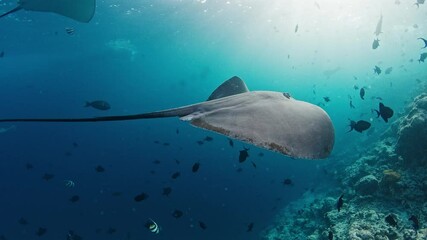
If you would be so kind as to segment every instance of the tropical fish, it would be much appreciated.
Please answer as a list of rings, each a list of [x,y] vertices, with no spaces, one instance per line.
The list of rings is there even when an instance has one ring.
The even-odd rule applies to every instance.
[[[423,47],[422,48],[422,49],[427,47],[427,40],[423,38],[418,38],[418,40],[422,40],[423,41],[425,46]]]
[[[390,215],[386,216],[385,221],[390,225],[394,227],[397,227],[397,222],[393,215],[392,214],[388,214]]]
[[[351,129],[347,132],[351,132],[353,129],[358,132],[361,133],[366,130],[370,128],[371,124],[369,122],[362,120],[360,120],[356,122],[352,120],[350,120],[350,125],[349,125]]]
[[[372,49],[376,49],[380,46],[379,42],[380,40],[379,39],[375,39],[372,44]]]
[[[90,21],[93,17],[95,12],[95,0],[18,0],[18,6],[11,10],[1,15],[0,14],[0,18],[23,9],[29,11],[51,12],[73,19],[77,21],[86,23]]]
[[[96,172],[101,173],[101,172],[105,172],[105,168],[103,166],[99,165],[95,168]]]
[[[201,163],[197,162],[193,164],[192,168],[192,172],[194,173],[198,171],[200,166],[200,164]]]
[[[385,70],[385,74],[390,74],[392,72],[393,68],[394,67],[390,67]]]
[[[74,28],[73,28],[69,27],[71,28],[65,28],[66,33],[69,35],[73,35],[75,31]]]
[[[199,225],[201,229],[205,230],[207,227],[207,226],[204,222],[200,221],[199,220]]]
[[[247,228],[247,232],[251,232],[253,230],[254,224],[253,222],[252,222],[248,224]]]
[[[99,110],[109,110],[111,107],[109,103],[105,101],[101,100],[98,100],[90,102],[88,101],[86,102],[85,107],[92,107]]]
[[[248,152],[249,150],[249,149],[244,147],[244,149],[239,151],[239,163],[241,163],[245,161],[249,156]]]
[[[330,97],[325,96],[327,97],[323,97],[324,101],[326,102],[330,102]]]
[[[36,235],[40,237],[46,234],[47,230],[47,228],[39,227],[36,232]]]
[[[232,139],[228,139],[229,141],[229,145],[232,147],[234,147],[234,143]]]
[[[287,179],[284,179],[283,184],[284,185],[293,185],[293,181],[289,178],[285,178]]]
[[[181,210],[177,210],[176,208],[172,214],[172,216],[178,219],[179,218],[183,216],[183,212]]]
[[[203,140],[207,142],[209,142],[213,141],[213,138],[209,136],[206,136]]]
[[[149,196],[149,195],[143,192],[144,193],[139,194],[134,197],[134,199],[136,202],[140,202],[147,199]]]
[[[176,179],[177,178],[181,175],[179,171],[174,173],[173,173],[171,177],[172,179]]]
[[[427,57],[427,52],[425,52],[420,55],[420,59],[419,60],[418,59],[419,63],[421,62],[425,62],[424,61]]]
[[[339,198],[337,202],[337,209],[339,213],[343,205],[343,198],[344,194],[342,194]]]
[[[362,100],[364,100],[365,93],[365,89],[362,87],[360,90],[359,94]]]
[[[328,240],[333,240],[333,232],[330,230],[328,233]]]
[[[172,188],[170,187],[166,187],[162,189],[164,190],[163,191],[162,195],[167,196],[169,196],[171,193],[172,192]]]
[[[412,221],[413,222],[413,226],[415,230],[418,230],[419,228],[420,227],[418,218],[416,216],[412,215],[408,220]]]
[[[295,27],[294,32],[297,33],[298,31],[298,23]]]
[[[377,22],[376,29],[374,33],[376,36],[377,36],[382,33],[382,25],[383,17],[381,14],[379,21]]]
[[[48,181],[54,178],[54,174],[50,174],[46,173],[42,176],[42,179]]]
[[[380,115],[386,123],[387,121],[388,123],[388,119],[392,117],[394,113],[394,112],[391,108],[386,106],[382,103],[379,103],[379,110],[374,110],[377,114],[377,119]]]
[[[379,75],[381,74],[381,70],[380,67],[376,66],[375,65],[374,72],[375,73]]]
[[[25,218],[21,217],[18,221],[19,224],[22,225],[27,225],[28,223],[28,222]]]
[[[111,116],[88,118],[50,118],[0,119],[0,122],[84,122],[117,121],[153,118],[178,117],[182,120],[189,122],[193,125],[208,130],[223,134],[229,137],[241,140],[245,142],[295,158],[320,159],[328,157],[333,149],[334,141],[334,130],[331,120],[325,111],[316,105],[286,97],[281,92],[261,91],[249,91],[243,81],[237,77],[233,77],[218,87],[205,102],[195,104],[178,108],[155,112],[120,116]]]
[[[160,232],[160,228],[156,222],[150,218],[149,218],[146,223],[145,226],[148,230],[149,229],[152,233],[157,234]]]
[[[81,198],[77,195],[73,195],[69,200],[70,202],[75,203],[79,201],[80,199]]]

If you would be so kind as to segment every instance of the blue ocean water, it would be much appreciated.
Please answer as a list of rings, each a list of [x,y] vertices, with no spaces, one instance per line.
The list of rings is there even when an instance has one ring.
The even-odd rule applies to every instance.
[[[97,1],[96,12],[90,23],[85,24],[51,13],[20,11],[1,19],[0,51],[5,53],[0,60],[0,99],[1,118],[28,117],[84,117],[132,114],[171,108],[203,101],[224,81],[236,75],[242,78],[251,90],[268,90],[288,92],[295,98],[321,106],[331,116],[335,129],[335,146],[331,157],[325,160],[297,160],[235,140],[232,148],[225,136],[195,128],[175,118],[106,123],[2,123],[0,127],[8,130],[0,134],[0,235],[7,239],[66,239],[70,229],[85,239],[260,239],[262,231],[272,223],[276,214],[291,201],[296,201],[305,191],[316,191],[316,187],[329,180],[325,172],[331,163],[345,164],[377,138],[390,126],[377,117],[370,109],[377,109],[380,101],[394,109],[396,116],[403,112],[406,104],[415,94],[418,84],[426,79],[426,64],[417,60],[424,51],[420,37],[427,38],[426,6],[420,4],[418,9],[412,1],[402,1],[399,5],[392,1],[208,1],[106,1]],[[349,120],[366,120],[372,123],[372,130],[361,134],[348,131]],[[113,106],[106,112],[84,107],[85,102],[98,99],[107,100]],[[383,24],[379,48],[372,49],[375,27],[382,14]],[[158,236],[152,233],[143,225],[150,217],[162,227]],[[248,161],[238,162],[239,151],[245,147],[250,148]],[[15,2],[2,0],[1,11],[12,9]],[[142,192],[150,195],[145,201],[137,202],[133,198]],[[365,101],[361,99],[355,86],[366,89]],[[48,231],[41,238],[35,235],[40,226]],[[185,213],[178,220],[171,215],[176,209]],[[194,174],[191,169],[195,162],[200,162],[200,170]],[[164,187],[172,187],[170,196],[161,195]],[[196,142],[207,136],[214,138],[201,145]],[[55,175],[49,182],[41,178],[45,173]],[[76,183],[72,188],[64,186],[68,179]],[[80,201],[73,203],[68,200],[78,194]],[[383,71],[378,75],[372,70],[378,65]],[[282,184],[285,178],[292,179],[293,185]],[[105,167],[105,172],[95,172],[98,165]],[[206,224],[206,230],[199,228],[199,220]],[[172,180],[172,174],[179,171],[181,176]],[[17,221],[22,218],[29,222],[25,226]],[[254,223],[253,231],[247,232],[249,223]],[[74,28],[74,34],[67,34],[66,28]],[[389,75],[384,73],[388,67],[394,68]],[[349,108],[350,98],[356,109]]]

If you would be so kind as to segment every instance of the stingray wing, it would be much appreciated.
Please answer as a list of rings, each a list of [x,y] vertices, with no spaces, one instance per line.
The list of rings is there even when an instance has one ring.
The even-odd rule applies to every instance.
[[[22,0],[18,3],[22,9],[33,11],[50,12],[56,13],[70,18],[78,21],[87,23],[93,18],[95,11],[95,0],[26,0]]]
[[[220,133],[227,136],[247,142],[251,144],[297,158],[316,159],[327,158],[330,154],[334,144],[334,131],[332,123],[328,115],[320,108],[309,103],[286,98],[282,93],[276,92],[254,91],[218,99],[198,104],[196,110],[188,115],[181,117],[182,120],[189,121],[193,125],[205,129]]]

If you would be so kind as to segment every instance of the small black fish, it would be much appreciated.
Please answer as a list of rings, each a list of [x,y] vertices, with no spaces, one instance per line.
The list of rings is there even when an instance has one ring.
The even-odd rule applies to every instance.
[[[1,51],[0,54],[0,58],[3,58],[4,56],[4,51]]]
[[[115,233],[117,230],[115,228],[111,227],[109,227],[106,232],[108,233],[106,234],[110,234],[110,235]]]
[[[297,33],[298,31],[298,23],[295,27],[294,32]]]
[[[209,136],[206,136],[203,140],[207,142],[209,142],[213,141],[213,138]]]
[[[172,179],[176,179],[177,178],[181,175],[179,171],[174,173],[173,173],[171,177]]]
[[[352,102],[352,100],[350,100],[350,108],[353,108],[354,110],[355,107]]]
[[[36,232],[36,235],[40,237],[44,235],[45,233],[46,235],[47,229],[42,227],[41,227],[40,226]]]
[[[380,115],[381,116],[383,120],[387,123],[389,118],[391,118],[393,116],[394,112],[391,108],[386,106],[382,103],[379,103],[379,111],[377,110],[374,111],[377,113],[377,119]]]
[[[72,144],[74,148],[77,148],[79,146],[77,142],[73,142]]]
[[[204,141],[200,140],[199,140],[195,142],[199,145],[203,145],[204,143]]]
[[[413,226],[415,230],[418,230],[419,228],[420,227],[418,218],[415,216],[413,215],[407,220],[411,220],[413,222]]]
[[[263,157],[265,155],[263,154],[265,153],[262,152],[258,153],[258,155],[259,157]]]
[[[95,168],[96,172],[101,173],[101,172],[105,172],[105,168],[103,166],[99,165]]]
[[[26,165],[26,169],[29,170],[33,169],[34,167],[32,164],[28,163]]]
[[[248,152],[249,150],[249,148],[244,147],[244,149],[239,151],[240,152],[239,155],[239,163],[241,163],[245,161],[249,156]]]
[[[200,166],[200,164],[201,163],[197,162],[193,164],[195,165],[192,166],[192,172],[194,173],[198,171]]]
[[[333,240],[333,233],[330,229],[328,235],[328,240]]]
[[[366,130],[370,128],[371,124],[369,122],[362,120],[360,120],[356,122],[352,120],[350,120],[350,130],[347,132],[351,132],[353,129],[358,132],[361,133]]]
[[[381,74],[381,70],[380,67],[376,66],[375,65],[374,72],[375,73],[379,75]]]
[[[424,61],[427,57],[427,52],[425,52],[420,55],[420,59],[419,60],[418,59],[419,63],[424,62]]]
[[[4,235],[0,235],[0,240],[7,240],[7,239]]]
[[[324,101],[326,102],[330,102],[330,97],[325,96],[327,97],[323,97]]]
[[[54,174],[50,174],[46,173],[42,176],[42,179],[48,181],[54,178]]]
[[[343,198],[344,194],[342,194],[339,198],[337,202],[337,209],[339,213],[343,205]]]
[[[283,181],[283,185],[293,185],[293,181],[289,178],[285,178]]]
[[[236,169],[236,172],[242,172],[244,170],[240,167]]]
[[[365,93],[365,89],[363,87],[361,88],[359,93],[362,100],[364,100]]]
[[[373,43],[372,44],[372,49],[376,49],[380,46],[379,41],[381,40],[377,39],[374,39]]]
[[[18,220],[18,223],[21,225],[27,225],[28,223],[28,221],[22,217]]]
[[[256,168],[257,168],[257,166],[252,160],[251,162],[253,167]]]
[[[427,48],[427,40],[423,38],[418,38],[418,40],[422,40],[423,41],[425,46],[421,48],[424,49],[422,48]]]
[[[86,102],[85,107],[92,107],[99,110],[109,110],[111,107],[109,103],[105,101],[100,100],[96,100],[96,101],[89,102],[89,101]]]
[[[394,67],[390,67],[385,70],[385,74],[390,74],[392,72],[393,68]]]
[[[167,196],[169,196],[171,193],[172,192],[172,188],[170,187],[166,187],[162,189],[164,190],[163,191],[162,195]]]
[[[142,194],[139,194],[134,197],[134,201],[139,202],[140,202],[147,199],[149,196],[149,195],[145,193],[140,193]]]
[[[232,139],[228,139],[229,141],[229,145],[232,147],[234,147],[234,143]]]
[[[354,90],[358,90],[360,88],[356,85],[353,86]]]
[[[74,28],[70,27],[69,28],[65,28],[66,33],[69,35],[73,35],[75,31]]]
[[[157,159],[152,162],[155,164],[160,164],[161,163],[159,159],[158,161]]]
[[[177,127],[176,132],[176,134],[179,134],[179,129]]]
[[[70,202],[75,203],[79,201],[80,199],[81,198],[77,195],[72,196],[69,200]]]
[[[385,219],[386,222],[390,225],[394,227],[397,227],[397,222],[393,215],[391,214],[389,214]]]
[[[201,229],[205,230],[207,227],[207,226],[204,222],[200,221],[199,220],[199,225]]]
[[[254,224],[252,221],[251,223],[249,223],[247,227],[247,231],[245,232],[251,232],[253,230]]]
[[[161,145],[168,147],[166,146],[170,146],[170,143],[166,142]]]
[[[172,214],[172,216],[176,218],[177,219],[183,216],[183,212],[179,210],[176,209]]]

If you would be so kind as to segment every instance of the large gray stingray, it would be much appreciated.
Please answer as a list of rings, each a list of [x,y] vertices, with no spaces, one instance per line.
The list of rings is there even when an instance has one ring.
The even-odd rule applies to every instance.
[[[94,14],[95,10],[95,0],[18,0],[18,6],[11,10],[1,15],[0,14],[0,18],[5,16],[11,13],[18,11],[22,9],[32,11],[51,12],[59,14],[70,18],[78,21],[87,23],[91,20]]]
[[[244,82],[239,77],[234,77],[221,84],[211,95],[207,101],[182,107],[161,111],[131,115],[87,118],[73,118],[57,119],[45,118],[39,119],[35,118],[25,119],[0,119],[0,122],[34,122],[88,122],[109,121],[130,120],[151,118],[178,117],[182,120],[187,121],[195,126],[212,131],[264,148],[297,158],[319,159],[328,157],[333,149],[334,141],[334,129],[331,121],[326,112],[317,106],[306,102],[295,100],[286,93],[266,91],[249,91]]]

